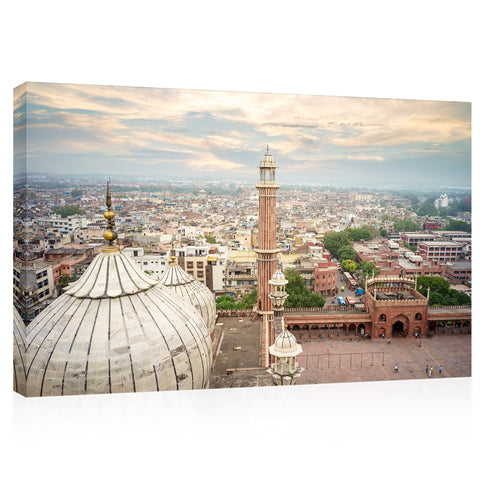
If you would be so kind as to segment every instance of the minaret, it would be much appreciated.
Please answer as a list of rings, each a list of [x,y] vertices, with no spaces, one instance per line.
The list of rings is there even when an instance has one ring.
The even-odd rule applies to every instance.
[[[273,319],[273,312],[271,299],[269,298],[270,288],[269,281],[273,276],[276,270],[277,262],[277,254],[280,250],[277,247],[276,236],[276,190],[280,187],[275,182],[275,174],[276,166],[274,158],[269,152],[269,148],[267,145],[267,151],[260,161],[260,182],[255,185],[258,191],[259,199],[258,245],[256,250],[258,265],[257,300],[257,310],[263,321],[262,336],[262,366],[268,366],[268,351],[271,325],[270,324]]]

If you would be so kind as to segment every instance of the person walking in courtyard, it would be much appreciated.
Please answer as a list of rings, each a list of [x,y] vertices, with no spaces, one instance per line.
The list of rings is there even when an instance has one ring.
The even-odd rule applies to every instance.
[[[433,369],[433,367],[430,367],[428,375],[430,376],[428,377],[432,377]]]
[[[395,373],[398,373],[398,366],[396,363],[394,367]]]
[[[442,374],[442,369],[443,371],[441,364],[439,367],[439,374]]]
[[[429,369],[428,365],[426,365],[426,369],[425,370],[426,374],[428,374]]]

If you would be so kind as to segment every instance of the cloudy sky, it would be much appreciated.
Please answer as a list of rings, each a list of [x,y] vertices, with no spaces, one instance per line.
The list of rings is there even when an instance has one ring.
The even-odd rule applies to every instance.
[[[471,104],[462,102],[429,101],[227,92],[33,83],[29,83],[16,88],[14,102],[15,138],[15,173],[25,171],[66,174],[95,173],[103,175],[126,174],[254,181],[258,175],[257,165],[268,143],[277,163],[279,183],[296,183],[326,185],[339,183],[381,185],[469,186],[471,182]]]

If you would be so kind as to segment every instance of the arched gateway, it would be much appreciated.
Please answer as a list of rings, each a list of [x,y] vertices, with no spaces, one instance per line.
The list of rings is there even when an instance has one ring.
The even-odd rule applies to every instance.
[[[393,319],[391,335],[394,336],[404,336],[408,334],[409,324],[408,318],[404,315],[399,315]]]

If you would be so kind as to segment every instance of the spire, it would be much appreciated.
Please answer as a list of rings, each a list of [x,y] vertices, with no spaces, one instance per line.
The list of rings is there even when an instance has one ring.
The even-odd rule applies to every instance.
[[[113,229],[115,224],[113,220],[114,218],[114,213],[111,209],[112,204],[110,191],[109,184],[108,180],[107,185],[106,202],[107,210],[104,214],[104,216],[107,221],[107,228],[103,235],[104,239],[109,242],[108,247],[103,251],[118,251],[118,248],[113,245],[113,241],[118,237],[117,233]]]
[[[266,153],[269,154],[269,146],[267,143]]]
[[[172,235],[171,250],[171,255],[169,263],[170,266],[174,266],[177,265],[175,254],[175,251],[173,237]]]

